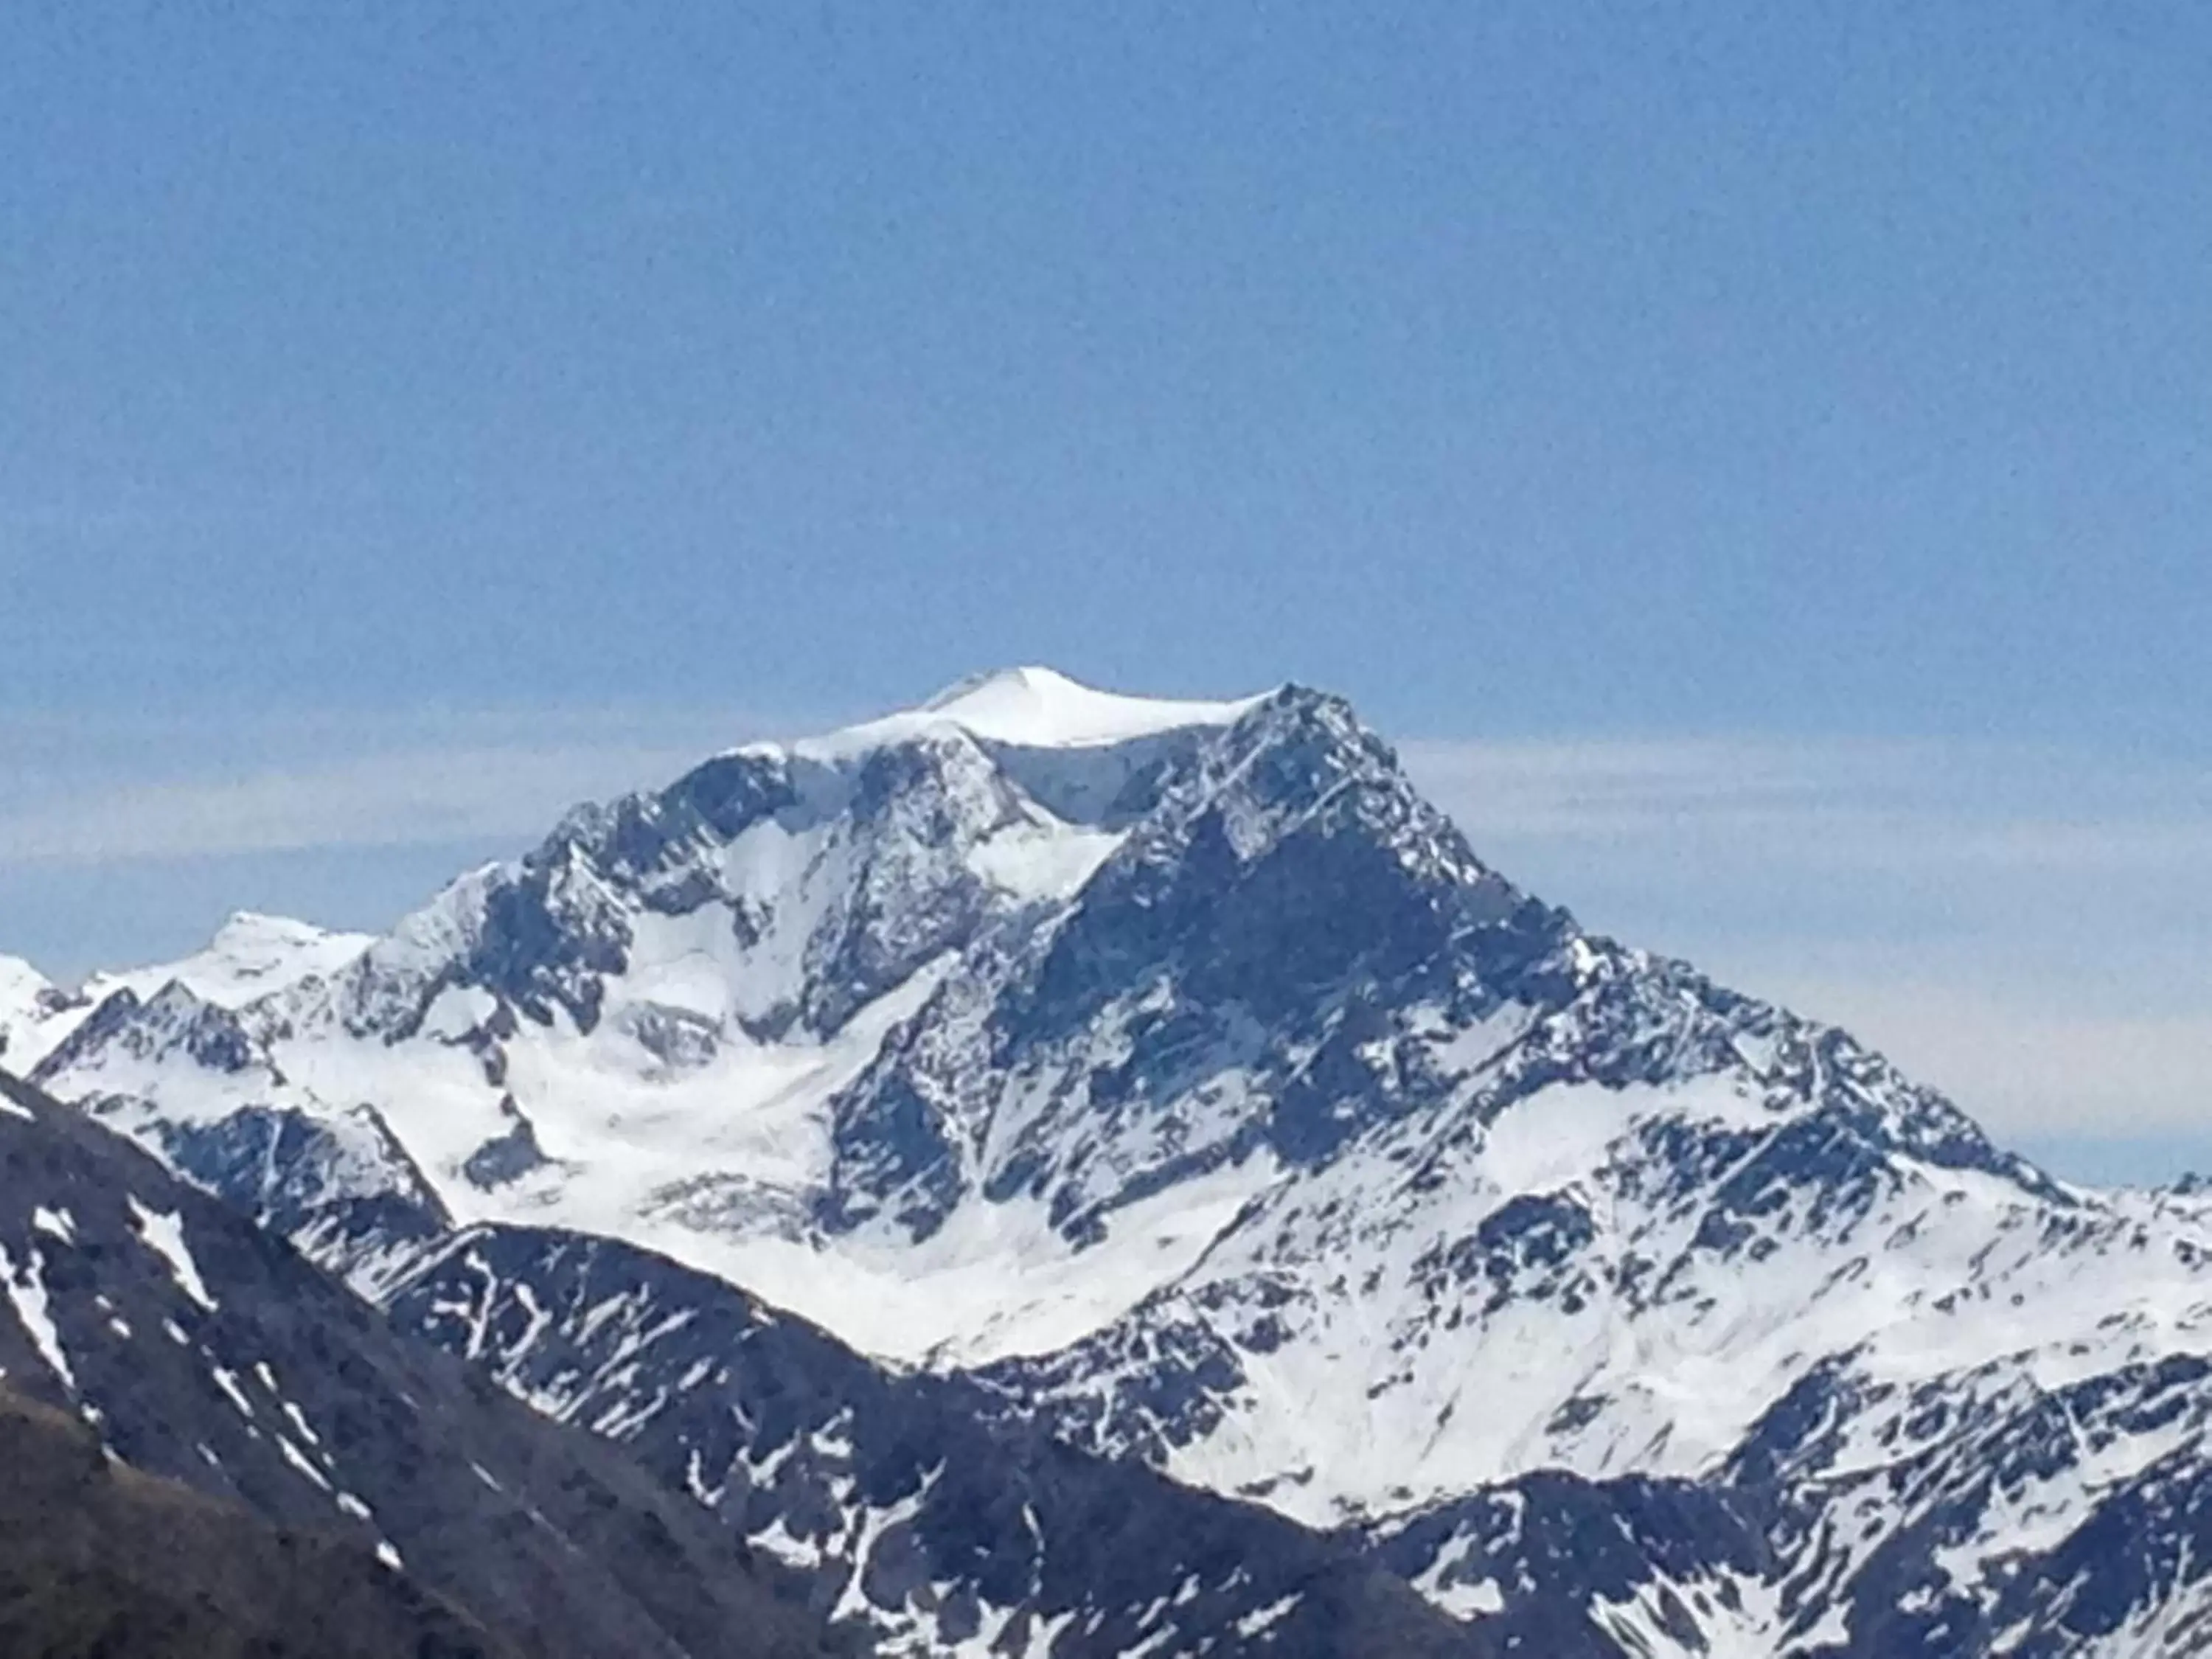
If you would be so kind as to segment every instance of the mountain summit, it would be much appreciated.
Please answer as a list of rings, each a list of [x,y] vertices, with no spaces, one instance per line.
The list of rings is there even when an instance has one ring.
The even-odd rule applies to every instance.
[[[282,972],[129,974],[94,1006],[40,1024],[39,1077],[383,1294],[460,1225],[548,1223],[645,1247],[804,1314],[877,1358],[968,1377],[1002,1419],[1358,1536],[1456,1618],[1503,1619],[1550,1573],[1533,1530],[1596,1506],[1637,1544],[1589,1628],[1633,1652],[1828,1652],[1841,1630],[1866,1653],[1984,1651],[1907,1643],[2039,1613],[2045,1561],[2174,1445],[2168,1433],[2059,1449],[2066,1491],[1940,1472],[2063,1390],[2096,1387],[2069,1412],[2136,1413],[2212,1352],[2212,1239],[2193,1200],[2087,1193],[2051,1180],[1847,1035],[1597,935],[1490,868],[1340,699],[1295,685],[1232,702],[1164,702],[1108,696],[1038,668],[969,680],[917,708],[815,739],[736,748],[658,790],[573,811],[525,857],[469,873],[383,939],[301,949]],[[2172,1614],[2180,1577],[2113,1595],[2113,1618]],[[628,1355],[638,1411],[674,1386]],[[1705,1518],[1645,1527],[1662,1498]]]
[[[895,726],[924,717],[957,725],[986,741],[1033,747],[1085,747],[1119,742],[1187,727],[1228,726],[1260,698],[1221,702],[1176,701],[1122,696],[1092,689],[1048,667],[1024,666],[968,678],[930,697],[910,715],[895,715],[881,725]]]

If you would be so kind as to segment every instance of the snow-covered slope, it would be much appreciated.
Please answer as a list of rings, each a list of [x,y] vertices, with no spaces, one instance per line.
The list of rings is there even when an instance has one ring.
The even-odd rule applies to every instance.
[[[21,1072],[29,1070],[73,1028],[76,1019],[89,1009],[90,1001],[73,997],[52,983],[28,963],[12,956],[0,955],[0,1066]]]
[[[126,990],[143,1002],[174,985],[198,1001],[222,1009],[235,1008],[337,971],[375,941],[373,935],[333,932],[297,921],[242,911],[231,915],[204,949],[176,962],[94,974],[73,990],[55,985],[22,959],[0,954],[0,1065],[19,1073],[28,1073],[116,992]]]
[[[1737,1641],[1742,1652],[1814,1651],[1891,1571],[1880,1551],[1826,1543],[1822,1494],[1871,1480],[1893,1499],[1859,1535],[1918,1526],[1883,1401],[1983,1399],[1991,1376],[2045,1392],[2212,1357],[2212,1251],[2197,1200],[2086,1193],[2048,1179],[1847,1036],[1588,932],[1486,866],[1340,701],[1295,686],[1234,703],[1148,703],[1020,669],[826,738],[731,750],[658,792],[574,812],[527,858],[469,874],[389,936],[240,999],[231,980],[125,984],[47,1057],[39,1073],[378,1288],[450,1223],[554,1224],[644,1244],[796,1310],[879,1358],[971,1375],[1002,1419],[1371,1539],[1443,1606],[1473,1620],[1512,1619],[1513,1595],[1455,1569],[1501,1542],[1440,1521],[1540,1480],[1573,1481],[1598,1513],[1640,1480],[1717,1505],[1712,1559],[1689,1566],[1650,1550],[1605,1591],[1621,1642]],[[1939,1555],[1947,1593],[2003,1605],[2021,1510],[2000,1494]],[[2095,1462],[2035,1514],[2045,1534],[2087,1523],[2128,1461]],[[2167,1618],[2191,1565],[2137,1609]],[[1811,1389],[1838,1420],[1799,1422]]]
[[[204,949],[178,962],[128,971],[93,975],[80,989],[79,995],[94,1005],[125,988],[144,999],[174,982],[216,1006],[236,1007],[312,977],[324,977],[338,971],[376,941],[373,935],[326,930],[292,919],[243,911],[233,913]]]
[[[1031,669],[983,680],[911,713],[793,746],[756,745],[714,758],[661,793],[578,811],[521,864],[472,872],[385,939],[369,944],[260,921],[260,936],[301,941],[260,997],[236,994],[251,964],[235,923],[202,959],[105,980],[112,994],[40,1072],[51,1085],[106,1100],[118,1121],[161,1145],[230,1122],[245,1105],[330,1127],[355,1143],[345,1160],[380,1191],[411,1186],[417,1171],[457,1218],[547,1221],[639,1239],[804,1308],[842,1307],[842,1329],[873,1349],[914,1357],[956,1340],[986,1310],[1026,1310],[1045,1346],[1079,1335],[1155,1285],[1163,1255],[1194,1256],[1210,1231],[1181,1198],[1070,1273],[1071,1248],[1033,1206],[994,1206],[920,1253],[905,1231],[842,1226],[830,1213],[848,1157],[830,1106],[981,939],[1036,928],[1114,854],[1156,781],[1249,704],[1162,704],[1105,696]],[[1125,1273],[1099,1271],[1114,1253],[1136,1258]]]

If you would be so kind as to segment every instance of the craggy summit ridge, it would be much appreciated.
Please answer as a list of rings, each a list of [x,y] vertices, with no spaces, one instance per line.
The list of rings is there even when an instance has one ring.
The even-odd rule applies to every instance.
[[[574,812],[523,860],[477,871],[342,963],[318,950],[285,984],[134,975],[96,1009],[8,1014],[44,1081],[279,1224],[373,1291],[451,1224],[550,1223],[646,1245],[803,1313],[877,1357],[972,1376],[1006,1413],[1093,1451],[1153,1462],[1182,1480],[1433,1550],[1399,1565],[1441,1605],[1486,1618],[1486,1566],[1526,1513],[1474,1498],[1537,1476],[1691,1482],[1749,1532],[1696,1566],[1653,1567],[1702,1639],[1797,1652],[1920,1551],[1930,1620],[1953,1599],[1990,1618],[2022,1583],[2020,1491],[1905,1497],[1872,1503],[1844,1538],[1814,1494],[1948,1448],[2014,1395],[2197,1364],[2212,1348],[2203,1204],[2187,1196],[2093,1194],[2051,1181],[1850,1036],[1595,934],[1489,868],[1340,700],[1295,686],[1234,703],[1150,703],[1022,669],[826,738],[732,750],[662,789]],[[2055,1512],[2084,1520],[2140,1469],[2084,1449]],[[2179,1579],[2128,1604],[2172,1610]],[[1674,1618],[1616,1595],[1629,1623]]]

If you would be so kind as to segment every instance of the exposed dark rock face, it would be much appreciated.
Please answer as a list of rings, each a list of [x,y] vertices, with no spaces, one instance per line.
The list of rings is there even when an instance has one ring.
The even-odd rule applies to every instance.
[[[80,1420],[0,1389],[0,1652],[53,1659],[126,1656],[131,1659],[508,1659],[519,1651],[377,1558],[368,1545],[322,1532],[276,1527],[242,1508],[139,1473],[106,1453],[97,1433]]]
[[[1178,1486],[1137,1464],[1102,1462],[992,1418],[991,1403],[963,1380],[888,1374],[801,1321],[766,1308],[732,1286],[617,1242],[537,1230],[487,1226],[465,1231],[417,1262],[388,1295],[393,1321],[486,1366],[511,1390],[559,1419],[605,1432],[676,1489],[688,1491],[751,1544],[815,1577],[814,1605],[835,1617],[840,1632],[935,1649],[992,1635],[1002,1651],[1087,1659],[1136,1652],[1297,1656],[1493,1654],[1489,1634],[1456,1627],[1369,1560],[1359,1540],[1325,1540],[1273,1514]]]
[[[495,1650],[569,1659],[637,1656],[800,1656],[820,1651],[817,1622],[797,1603],[805,1588],[751,1553],[693,1502],[664,1487],[602,1442],[526,1410],[459,1362],[408,1338],[270,1232],[170,1176],[153,1160],[71,1109],[0,1075],[0,1362],[11,1388],[85,1423],[120,1463],[220,1501],[269,1528],[326,1541],[285,1547],[328,1555],[327,1582],[395,1630],[406,1602],[349,1589],[348,1561],[382,1559],[492,1632]],[[426,1639],[463,1641],[471,1626],[417,1595]]]

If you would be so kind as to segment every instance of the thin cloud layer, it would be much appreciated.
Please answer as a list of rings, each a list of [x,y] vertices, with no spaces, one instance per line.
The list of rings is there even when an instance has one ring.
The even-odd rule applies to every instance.
[[[1620,845],[1663,840],[1747,849],[1807,865],[1910,867],[1976,865],[2022,869],[2136,869],[2195,862],[2212,853],[2212,778],[2186,769],[2117,765],[2055,750],[1961,744],[1747,739],[1659,740],[1645,742],[1415,742],[1402,750],[1410,770],[1473,833],[1519,842],[1538,837]]]
[[[1640,743],[1421,743],[1407,746],[1407,764],[1491,861],[1605,932],[1690,958],[1725,981],[1854,1030],[1918,1076],[1948,1090],[2000,1136],[2041,1140],[2212,1138],[2212,896],[2200,876],[2212,854],[2212,789],[2197,772],[2066,753],[1974,745],[1717,739]]]
[[[708,755],[760,729],[759,719],[704,711],[435,712],[412,715],[304,715],[238,720],[21,718],[0,723],[0,772],[13,786],[0,792],[0,868],[34,864],[78,868],[124,862],[198,860],[331,848],[420,846],[503,837],[526,845],[570,805],[665,781]]]
[[[1721,978],[1852,1028],[1956,1097],[1999,1133],[2051,1138],[2212,1131],[2212,899],[2198,878],[2212,849],[2212,787],[2196,774],[2063,754],[1950,744],[1723,739],[1423,741],[1403,746],[1407,766],[1492,863],[1607,933],[1696,961]],[[236,905],[257,904],[257,872],[297,854],[358,854],[366,871],[382,848],[523,848],[570,805],[655,782],[775,723],[698,710],[617,714],[461,714],[366,720],[309,717],[215,732],[159,722],[0,726],[0,755],[15,787],[0,796],[0,895],[35,875],[46,904],[74,903],[106,939],[129,920],[98,914],[118,871],[220,859]]]
[[[672,750],[616,746],[541,749],[463,748],[383,754],[229,778],[110,786],[0,812],[0,863],[96,866],[118,861],[180,860],[332,848],[385,847],[541,833],[568,805],[665,777],[697,757]]]

